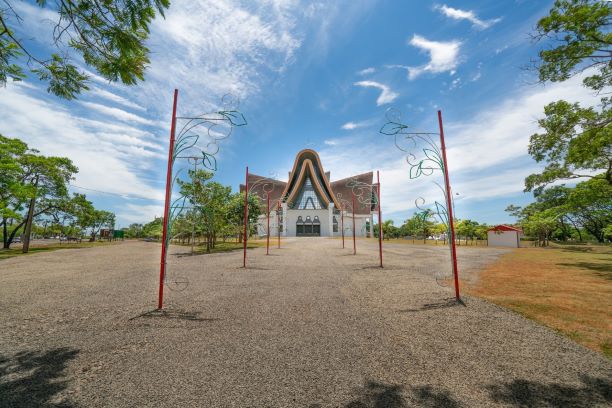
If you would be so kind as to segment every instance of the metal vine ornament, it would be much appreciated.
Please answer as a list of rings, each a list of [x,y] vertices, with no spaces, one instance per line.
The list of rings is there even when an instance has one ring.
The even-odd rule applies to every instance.
[[[248,167],[246,168],[245,189],[245,198],[243,238],[243,267],[246,268],[248,231],[248,196],[252,194],[257,188],[261,188],[266,197],[266,218],[267,222],[266,227],[266,255],[269,255],[270,241],[270,216],[271,212],[275,212],[277,218],[278,248],[280,248],[280,207],[284,197],[282,196],[275,200],[270,201],[270,195],[278,185],[274,174],[267,178],[262,178],[249,185],[248,180]]]
[[[431,132],[419,132],[413,131],[406,125],[402,123],[401,114],[397,109],[392,108],[387,111],[386,116],[387,121],[380,130],[380,134],[393,136],[396,147],[406,154],[406,160],[409,166],[409,179],[431,176],[438,171],[442,173],[444,180],[444,187],[435,182],[445,196],[445,205],[435,200],[434,204],[435,210],[424,208],[425,199],[419,196],[415,201],[415,205],[420,211],[420,216],[425,220],[432,214],[438,217],[446,227],[451,257],[451,264],[454,280],[456,301],[461,301],[459,289],[457,261],[451,190],[449,178],[441,110],[438,114],[439,133]],[[436,273],[436,282],[443,280],[444,276]],[[431,136],[438,136],[440,141],[439,146]]]
[[[377,184],[368,184],[355,179],[349,180],[346,186],[350,188],[352,197],[357,200],[357,202],[361,207],[370,210],[374,207],[378,209],[378,216],[379,232],[378,236],[379,250],[379,264],[382,269],[383,265],[382,242],[383,241],[382,218],[380,200],[380,178],[379,171],[377,171]],[[373,231],[373,225],[370,226],[372,233]],[[353,221],[354,219],[354,207],[353,209]],[[353,207],[356,205],[353,200]],[[353,222],[353,228],[354,226],[354,220]]]
[[[182,195],[172,200],[172,193],[175,185],[185,170],[192,165],[197,171],[197,166],[201,165],[214,173],[217,169],[216,155],[219,150],[219,142],[229,137],[234,127],[246,126],[247,122],[243,114],[238,111],[238,100],[230,95],[224,96],[219,110],[191,117],[181,117],[176,115],[178,99],[178,91],[176,88],[174,92],[168,159],[164,214],[163,220],[158,309],[163,308],[163,294],[164,286],[181,289],[187,286],[189,281],[184,278],[175,278],[169,279],[167,272],[167,257],[169,245],[173,235],[173,225],[186,209],[194,209],[186,204],[188,198]],[[184,166],[175,171],[181,162]],[[181,123],[177,134],[177,122]],[[201,211],[206,209],[197,208]]]

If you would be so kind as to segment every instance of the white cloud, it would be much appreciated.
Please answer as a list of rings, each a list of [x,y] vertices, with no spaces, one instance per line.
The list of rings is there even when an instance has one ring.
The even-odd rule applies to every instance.
[[[333,146],[338,145],[339,142],[337,140],[331,139],[326,139],[325,141],[324,139],[324,144],[329,146]]]
[[[359,127],[359,124],[354,122],[347,122],[341,126],[342,129],[347,130],[353,130]]]
[[[144,196],[154,200],[163,199],[163,191],[143,181],[140,173],[144,168],[150,177],[160,170],[155,165],[156,159],[163,158],[163,147],[154,142],[152,138],[143,131],[126,126],[125,130],[119,125],[80,117],[69,112],[53,101],[49,102],[38,96],[30,96],[25,88],[14,84],[9,84],[1,91],[5,94],[0,100],[0,110],[2,117],[12,119],[0,121],[0,133],[8,137],[19,137],[32,147],[40,150],[42,154],[69,157],[79,169],[74,185],[116,194]]]
[[[357,74],[363,76],[375,73],[376,71],[376,69],[372,67],[370,67],[359,71]]]
[[[461,86],[461,78],[455,78],[451,83],[449,89],[450,90],[452,90]]]
[[[301,46],[302,36],[297,27],[296,15],[303,13],[300,5],[293,1],[266,1],[248,5],[232,0],[205,0],[187,1],[174,2],[163,19],[158,19],[153,23],[150,45],[152,51],[151,66],[147,73],[147,81],[143,85],[149,99],[158,101],[164,97],[163,109],[170,105],[170,95],[159,95],[159,84],[166,84],[171,80],[172,86],[181,90],[181,106],[191,106],[198,110],[207,110],[218,103],[222,96],[229,92],[242,99],[258,93],[264,83],[269,80],[271,75],[279,75],[293,60],[295,51]]]
[[[369,119],[355,122],[356,121],[351,121],[344,123],[341,127],[341,129],[346,130],[353,130],[370,126],[379,121],[378,117],[373,119]]]
[[[117,212],[117,216],[122,222],[126,226],[132,223],[147,223],[154,219],[154,217],[162,217],[164,208],[163,204],[155,205],[141,205],[129,203],[124,205],[121,210]]]
[[[462,201],[481,200],[503,197],[523,193],[525,177],[542,167],[528,156],[527,149],[530,136],[539,131],[537,119],[543,116],[543,107],[550,102],[571,96],[571,100],[585,104],[594,104],[598,99],[582,85],[582,77],[574,77],[567,81],[546,86],[526,86],[497,103],[486,105],[482,111],[461,122],[445,122],[446,141],[450,174],[453,191],[461,194]],[[349,137],[334,139],[335,143],[326,145],[320,152],[323,165],[338,179],[372,170],[381,170],[382,198],[383,207],[387,215],[400,223],[415,207],[415,199],[422,196],[428,204],[444,199],[433,181],[443,182],[440,174],[415,180],[409,180],[409,167],[405,160],[405,154],[394,147],[393,137],[355,132]],[[438,129],[433,109],[429,129],[420,129],[434,132]]]
[[[446,5],[438,5],[434,8],[441,12],[446,16],[453,19],[458,20],[465,20],[469,21],[476,27],[480,29],[486,29],[502,20],[501,18],[497,18],[489,20],[482,20],[478,18],[476,14],[472,11],[467,11],[450,7]]]
[[[158,124],[153,121],[134,114],[123,110],[96,103],[90,102],[81,101],[80,103],[86,107],[125,122],[137,123],[145,125],[149,125],[154,126]]]
[[[89,92],[93,95],[97,96],[125,106],[126,107],[143,111],[147,110],[144,107],[125,98],[116,94],[103,89],[96,86],[90,86],[90,90]]]
[[[371,87],[379,89],[381,92],[379,96],[376,101],[378,106],[385,104],[392,103],[399,95],[399,94],[391,90],[390,87],[381,83],[373,81],[360,81],[354,83],[355,86],[366,87]]]
[[[429,53],[430,61],[426,64],[416,67],[407,67],[409,79],[414,79],[425,72],[438,73],[449,71],[453,74],[460,61],[460,55],[461,41],[455,40],[444,42],[432,41],[415,34],[409,42],[409,44]]]

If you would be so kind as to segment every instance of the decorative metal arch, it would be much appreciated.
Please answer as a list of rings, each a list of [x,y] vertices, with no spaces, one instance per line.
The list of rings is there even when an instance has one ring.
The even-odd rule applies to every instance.
[[[406,154],[406,160],[409,166],[409,179],[416,179],[422,176],[430,176],[439,170],[442,174],[444,179],[444,186],[434,182],[441,190],[445,198],[445,205],[435,200],[434,204],[435,210],[424,208],[425,199],[419,196],[415,201],[415,205],[420,211],[420,216],[425,217],[431,213],[435,214],[446,227],[448,232],[448,239],[451,258],[451,264],[454,280],[456,301],[461,301],[459,289],[457,261],[451,192],[446,155],[442,117],[442,112],[438,111],[439,132],[419,132],[411,130],[408,125],[402,123],[400,111],[391,107],[386,114],[387,121],[381,128],[379,132],[384,135],[394,136],[395,147]],[[438,136],[440,141],[439,146],[431,137]],[[441,278],[436,274],[436,281],[440,282]]]
[[[239,100],[230,95],[225,95],[222,99],[220,110],[189,117],[176,116],[179,90],[175,89],[174,93],[169,148],[162,236],[162,245],[160,267],[160,277],[158,301],[158,309],[163,308],[163,297],[164,285],[184,289],[189,283],[185,277],[168,279],[167,268],[167,256],[170,242],[173,236],[173,225],[183,212],[191,207],[186,204],[187,197],[181,195],[173,200],[172,195],[175,184],[187,167],[181,167],[175,172],[175,168],[181,159],[183,164],[196,167],[200,164],[214,173],[217,169],[217,161],[215,156],[219,151],[219,142],[229,137],[232,133],[234,127],[246,126],[247,122],[243,114],[238,111]],[[182,122],[179,132],[176,134],[177,120]]]

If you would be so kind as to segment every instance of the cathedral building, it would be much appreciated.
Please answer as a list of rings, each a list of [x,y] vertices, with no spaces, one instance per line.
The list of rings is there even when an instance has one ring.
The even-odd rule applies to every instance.
[[[317,152],[308,148],[299,152],[286,182],[252,174],[248,176],[249,193],[258,195],[262,208],[262,214],[259,218],[257,229],[259,237],[268,235],[266,211],[268,196],[270,201],[270,236],[277,236],[280,228],[280,236],[289,237],[314,236],[329,237],[341,237],[343,223],[345,236],[352,236],[353,218],[355,219],[355,235],[361,237],[372,236],[373,216],[377,210],[375,197],[376,187],[373,183],[373,172],[368,172],[332,182],[329,172],[325,172]],[[244,191],[245,186],[240,184],[240,192]],[[356,205],[353,210],[353,197]]]

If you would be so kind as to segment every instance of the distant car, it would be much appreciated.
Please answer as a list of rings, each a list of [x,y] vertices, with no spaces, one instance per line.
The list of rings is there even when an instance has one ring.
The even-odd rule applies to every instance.
[[[143,239],[145,240],[143,241],[148,242],[155,242],[156,240],[152,237],[147,237]]]
[[[16,237],[13,239],[13,243],[20,243],[22,242],[20,237]]]

